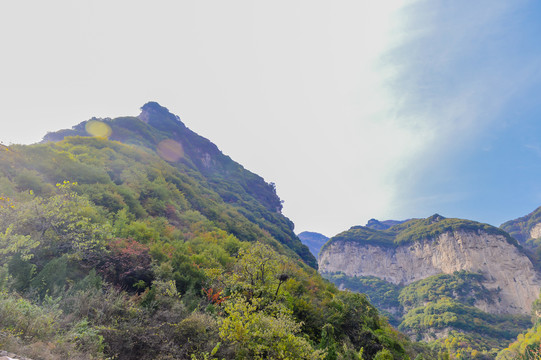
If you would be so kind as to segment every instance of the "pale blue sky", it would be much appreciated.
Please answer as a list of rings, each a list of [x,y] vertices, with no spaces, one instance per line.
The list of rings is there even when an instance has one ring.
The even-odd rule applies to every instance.
[[[5,144],[38,142],[46,132],[68,127],[92,117],[137,115],[142,104],[153,99],[178,114],[187,126],[216,143],[224,153],[275,184],[284,203],[284,213],[295,222],[297,231],[312,230],[330,236],[374,217],[378,219],[424,217],[437,212],[445,216],[469,218],[493,224],[524,215],[541,204],[541,186],[537,180],[541,173],[541,84],[541,3],[534,1],[419,1],[236,1],[50,1],[3,1],[0,16],[0,100],[2,107],[0,138]]]

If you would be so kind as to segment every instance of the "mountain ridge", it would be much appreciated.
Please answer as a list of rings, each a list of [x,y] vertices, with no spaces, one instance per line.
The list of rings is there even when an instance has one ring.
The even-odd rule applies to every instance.
[[[46,134],[42,143],[62,141],[64,138],[72,136],[93,137],[91,127],[93,123],[103,124],[109,128],[106,137],[111,140],[147,148],[159,154],[164,160],[181,169],[195,171],[195,176],[202,176],[212,189],[217,192],[223,201],[234,207],[241,213],[294,251],[312,267],[317,267],[317,261],[306,246],[302,244],[293,231],[294,227],[293,222],[281,214],[282,202],[277,195],[274,184],[266,183],[263,178],[247,170],[228,156],[223,154],[215,144],[192,131],[175,115],[156,102],[149,102],[141,107],[141,114],[137,117],[127,117],[99,119],[94,118],[76,125],[71,129],[60,130]],[[260,215],[253,218],[253,212]],[[260,208],[258,204],[262,205],[264,209]]]

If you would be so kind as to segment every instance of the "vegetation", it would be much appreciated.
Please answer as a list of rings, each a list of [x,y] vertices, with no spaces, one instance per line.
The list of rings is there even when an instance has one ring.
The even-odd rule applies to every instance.
[[[400,328],[415,330],[416,333],[421,334],[440,329],[450,328],[482,334],[487,338],[512,339],[519,332],[530,324],[528,317],[494,315],[486,313],[472,306],[465,305],[455,300],[447,298],[442,298],[435,302],[431,302],[424,306],[410,310],[405,316]]]
[[[155,158],[157,153],[170,166],[163,180],[176,186],[184,195],[192,207],[213,221],[219,222],[230,232],[242,240],[252,241],[259,237],[262,230],[298,254],[304,262],[317,269],[317,262],[307,247],[303,245],[293,232],[293,223],[281,214],[282,203],[277,195],[274,184],[265,182],[261,177],[247,170],[224,154],[211,142],[188,129],[179,119],[165,108],[154,102],[149,102],[142,107],[141,119],[134,117],[124,117],[113,119],[95,119],[79,124],[72,129],[46,134],[44,141],[59,141],[69,136],[92,136],[88,123],[98,122],[109,128],[109,139],[133,145]],[[75,177],[74,171],[92,174],[92,168],[100,161],[91,154],[85,153],[83,149],[79,149],[76,155],[79,161],[53,181],[59,182],[66,179],[86,183]],[[99,182],[106,183],[111,180],[116,183],[125,181],[120,174],[127,164],[120,159],[105,158],[107,173],[101,172]],[[234,225],[239,221],[230,217],[242,217],[250,223],[239,228]],[[148,165],[149,156],[139,155],[145,158]],[[150,192],[146,197],[150,197],[154,194]],[[110,180],[105,176],[110,175]]]
[[[498,294],[485,288],[482,284],[483,276],[479,274],[471,273],[463,270],[449,274],[440,274],[423,279],[404,287],[400,293],[399,298],[401,304],[407,309],[418,307],[429,302],[436,301],[441,298],[452,298],[464,304],[472,306],[478,301],[482,301],[489,304],[493,303]]]
[[[375,219],[371,219],[367,222],[366,227],[371,228],[377,230],[385,230],[390,228],[391,227],[405,222],[410,220],[412,219],[398,221],[396,220],[391,220],[379,221]]]
[[[531,213],[523,217],[513,220],[507,221],[499,227],[507,232],[516,239],[522,244],[525,244],[530,238],[530,232],[535,225],[541,222],[541,206]]]
[[[326,277],[338,286],[368,294],[377,308],[389,317],[391,322],[401,330],[412,335],[414,339],[428,341],[433,351],[439,358],[462,359],[494,359],[499,350],[532,324],[529,317],[521,315],[499,315],[486,313],[474,306],[479,303],[489,304],[498,300],[498,292],[486,289],[482,284],[483,275],[462,271],[451,274],[440,274],[423,279],[403,287],[395,285],[374,277],[349,277],[343,274],[327,274]]]
[[[532,238],[532,231],[537,224],[541,223],[541,207],[535,210],[531,213],[523,217],[506,222],[499,227],[508,232],[513,238],[517,239],[520,244],[524,246],[525,252],[533,262],[537,270],[541,270],[541,238]]]
[[[344,288],[356,292],[366,294],[371,302],[379,310],[387,317],[392,325],[398,327],[401,321],[401,316],[403,309],[399,299],[401,287],[373,276],[355,276],[351,277],[341,273],[334,273],[332,274],[323,274],[324,277],[332,282],[340,288]]]
[[[520,360],[541,359],[541,297],[537,299],[532,306],[532,317],[533,327],[526,332],[518,335],[515,341],[499,353],[496,359],[499,360]]]
[[[454,232],[462,230],[474,231],[480,233],[484,233],[492,235],[499,235],[504,237],[510,244],[518,245],[516,241],[504,231],[488,224],[484,224],[469,220],[450,218],[445,218],[437,214],[425,219],[416,219],[391,227],[389,230],[397,234],[395,241],[396,244],[401,244],[413,242],[425,239],[433,239],[442,234],[448,232]]]
[[[327,242],[329,238],[321,234],[313,232],[309,232],[305,231],[306,232],[299,233],[298,236],[302,243],[306,245],[309,249],[312,254],[317,258],[320,250],[323,245]]]
[[[328,242],[324,244],[321,250],[322,251],[333,242],[353,242],[386,247],[393,247],[397,244],[394,244],[395,234],[388,231],[377,230],[361,226],[355,226],[346,231],[341,233],[331,238]]]
[[[469,220],[450,218],[445,218],[437,214],[425,219],[414,219],[404,222],[399,223],[383,230],[378,230],[371,227],[355,226],[333,237],[324,245],[322,249],[334,242],[354,242],[379,246],[384,247],[393,247],[423,240],[434,240],[440,235],[445,233],[465,230],[494,235],[499,235],[503,237],[510,243],[516,246],[519,246],[516,240],[504,231],[488,224],[484,224]]]
[[[183,151],[190,156],[179,162],[164,161],[150,148],[139,148],[103,138],[87,137],[69,137],[61,141],[29,146],[12,146],[0,152],[0,348],[23,355],[43,359],[231,359],[412,359],[422,352],[429,357],[431,352],[393,329],[363,295],[339,290],[319,276],[313,267],[313,257],[305,256],[288,220],[272,208],[274,200],[254,193],[257,184],[238,190],[239,179],[217,180],[226,173],[211,169],[199,170],[193,141],[212,148],[208,140],[196,137],[186,138]],[[151,118],[148,125],[138,119],[126,118],[105,121],[120,140],[147,146],[161,140],[164,130],[179,120],[168,116],[160,122]],[[220,167],[230,166],[242,173],[234,163],[222,162]],[[151,107],[147,112],[161,114],[162,108]],[[178,133],[188,129],[176,123]],[[267,194],[275,195],[273,187]],[[72,131],[82,131],[80,125]]]

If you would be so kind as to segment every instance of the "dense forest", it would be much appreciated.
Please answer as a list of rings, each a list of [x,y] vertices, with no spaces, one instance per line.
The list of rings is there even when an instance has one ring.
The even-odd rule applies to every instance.
[[[48,134],[43,143],[28,146],[16,145],[0,148],[0,349],[37,359],[255,359],[432,359],[449,356],[413,341],[391,326],[363,294],[341,291],[317,273],[315,259],[294,234],[292,222],[281,214],[281,204],[274,187],[222,154],[214,144],[192,132],[175,116],[156,103],[148,103],[139,118],[94,119],[64,131]]]

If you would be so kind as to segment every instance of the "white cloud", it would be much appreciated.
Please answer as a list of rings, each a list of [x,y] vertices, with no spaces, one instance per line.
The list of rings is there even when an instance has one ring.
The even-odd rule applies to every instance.
[[[492,118],[507,101],[530,80],[535,62],[511,70],[507,60],[498,58],[499,38],[509,30],[502,20],[518,6],[516,2],[370,1],[280,1],[268,2],[236,1],[170,1],[151,3],[145,1],[93,2],[52,1],[30,13],[24,5],[12,2],[0,16],[0,35],[6,56],[0,59],[0,97],[4,100],[3,117],[0,139],[6,142],[35,142],[47,131],[68,127],[93,116],[110,117],[137,114],[139,105],[154,99],[180,116],[189,127],[216,143],[224,152],[249,169],[276,183],[287,213],[297,225],[297,230],[315,230],[330,235],[373,217],[416,216],[415,209],[435,203],[435,194],[408,193],[441,157],[462,148],[488,127],[494,126]],[[444,194],[439,199],[452,202],[455,197]],[[493,58],[483,59],[480,48]]]
[[[412,15],[399,32],[401,41],[394,42],[398,45],[386,55],[384,65],[394,67],[393,76],[389,82],[388,98],[393,99],[392,113],[400,123],[420,134],[418,152],[407,161],[406,170],[395,173],[395,188],[401,190],[401,196],[394,199],[395,209],[390,212],[402,217],[423,216],[425,212],[444,208],[449,204],[467,200],[470,195],[461,191],[440,193],[433,189],[423,189],[427,176],[431,184],[448,182],[461,176],[453,173],[461,159],[465,157],[486,134],[499,130],[513,120],[500,116],[511,102],[529,86],[539,80],[539,72],[536,67],[539,62],[539,56],[525,58],[523,54],[512,53],[513,43],[521,40],[520,13],[526,2],[453,2],[434,1],[430,2],[418,2],[405,11]]]

